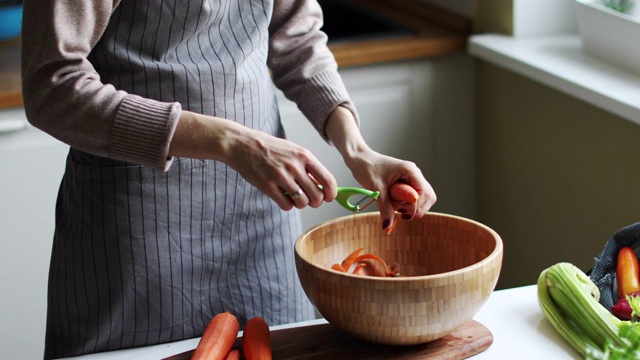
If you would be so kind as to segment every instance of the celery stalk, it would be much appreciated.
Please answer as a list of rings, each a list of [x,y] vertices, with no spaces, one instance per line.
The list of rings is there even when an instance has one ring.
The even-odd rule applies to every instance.
[[[604,351],[605,344],[609,343],[614,346],[626,346],[628,341],[618,336],[618,328],[623,322],[618,319],[599,303],[599,291],[596,285],[579,268],[569,263],[559,263],[543,271],[538,280],[538,297],[541,308],[545,315],[556,329],[571,346],[584,356],[589,347]]]
[[[544,270],[539,277],[537,284],[538,296],[538,302],[545,316],[560,335],[577,351],[585,357],[588,345],[597,349],[599,347],[579,328],[567,318],[560,308],[559,309],[549,295],[546,276],[548,270]]]

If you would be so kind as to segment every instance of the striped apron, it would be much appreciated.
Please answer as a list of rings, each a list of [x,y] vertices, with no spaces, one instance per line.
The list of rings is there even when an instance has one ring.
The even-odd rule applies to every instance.
[[[229,311],[237,316],[242,324],[250,317],[261,316],[271,325],[313,319],[313,309],[300,287],[293,260],[293,243],[301,231],[299,211],[284,212],[271,200],[243,179],[232,169],[220,162],[177,158],[167,172],[96,156],[71,148],[56,207],[56,223],[49,280],[45,358],[62,357],[162,343],[200,336],[211,318],[219,312]],[[171,1],[149,0],[145,1],[123,1],[113,15],[106,32],[89,57],[104,82],[131,93],[163,101],[179,101],[186,110],[223,117],[277,136],[284,136],[269,72],[266,66],[268,25],[272,5],[248,1]]]

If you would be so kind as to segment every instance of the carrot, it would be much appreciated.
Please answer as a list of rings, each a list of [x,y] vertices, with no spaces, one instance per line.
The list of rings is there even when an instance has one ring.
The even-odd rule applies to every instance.
[[[364,248],[359,248],[350,254],[343,260],[341,264],[342,268],[346,271],[348,271],[353,264],[357,256],[362,252]]]
[[[392,200],[410,204],[414,205],[416,208],[419,197],[418,192],[410,185],[406,183],[402,182],[395,182],[389,189],[389,194]],[[386,229],[387,234],[390,235],[396,225],[396,221],[394,219],[394,223]],[[415,209],[411,218],[412,220],[415,213]]]
[[[225,360],[239,360],[241,359],[241,355],[240,350],[236,349],[234,349],[230,351]]]
[[[237,338],[240,327],[238,320],[235,316],[228,312],[218,314],[213,317],[207,326],[192,356],[191,360],[209,359],[220,360],[224,360],[232,348],[234,343]]]
[[[260,317],[254,317],[247,321],[243,334],[242,348],[244,357],[248,360],[272,360],[272,353],[270,339],[270,331],[268,325],[264,319]]]
[[[393,200],[413,204],[417,203],[419,196],[418,192],[412,187],[408,184],[403,182],[396,182],[390,187],[389,192],[390,196]]]

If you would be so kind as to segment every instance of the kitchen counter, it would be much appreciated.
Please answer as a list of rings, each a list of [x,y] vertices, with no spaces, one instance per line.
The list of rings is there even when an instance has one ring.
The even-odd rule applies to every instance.
[[[348,41],[330,41],[329,45],[340,67],[361,66],[388,62],[423,58],[466,51],[467,40],[471,32],[471,23],[469,19],[448,12],[416,0],[397,2],[390,0],[349,0],[350,5],[360,7],[367,12],[411,28],[414,32],[410,35],[395,37],[362,37]],[[0,43],[0,109],[23,106],[21,89],[20,70],[20,43],[18,39]]]
[[[493,344],[486,350],[470,358],[475,360],[508,359],[517,356],[518,360],[537,359],[580,359],[579,355],[556,331],[544,316],[538,305],[536,285],[532,285],[510,289],[495,291],[474,318],[490,330],[494,338]],[[199,338],[196,338],[177,342],[146,347],[83,356],[74,358],[80,360],[112,360],[119,359],[142,360],[157,360],[194,349],[198,345]],[[272,327],[273,330],[327,323],[323,318],[311,321]]]

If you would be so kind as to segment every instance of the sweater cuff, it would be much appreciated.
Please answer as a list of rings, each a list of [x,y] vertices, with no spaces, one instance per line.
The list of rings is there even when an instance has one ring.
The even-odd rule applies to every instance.
[[[325,140],[329,141],[324,131],[325,125],[329,115],[338,106],[342,106],[351,111],[358,126],[360,121],[356,108],[352,102],[339,74],[335,72],[325,72],[317,75],[309,80],[300,88],[296,103],[298,107],[305,116]]]
[[[165,171],[170,167],[173,158],[169,156],[169,146],[181,112],[181,107],[179,103],[166,103],[148,99],[135,95],[127,95],[121,103],[118,109],[111,134],[109,152],[112,157],[126,161],[156,168]]]

